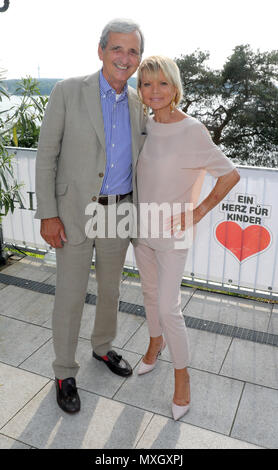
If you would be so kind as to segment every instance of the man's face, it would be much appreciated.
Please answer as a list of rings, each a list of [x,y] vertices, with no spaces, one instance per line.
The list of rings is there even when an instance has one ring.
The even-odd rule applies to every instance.
[[[141,39],[138,30],[130,33],[121,33],[111,32],[109,33],[108,42],[106,47],[103,51],[100,44],[98,50],[99,57],[103,62],[103,75],[111,86],[119,93],[121,92],[127,81],[136,71],[140,63],[140,47]]]

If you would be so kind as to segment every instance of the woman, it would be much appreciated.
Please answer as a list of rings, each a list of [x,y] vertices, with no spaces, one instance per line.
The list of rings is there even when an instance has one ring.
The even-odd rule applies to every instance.
[[[213,142],[205,126],[176,108],[182,97],[182,86],[178,67],[171,59],[159,56],[153,56],[144,60],[138,70],[138,93],[146,111],[151,108],[154,115],[148,119],[146,129],[147,137],[138,161],[137,173],[138,199],[140,209],[151,203],[161,204],[192,203],[193,210],[191,214],[194,227],[209,211],[219,203],[239,180],[239,175],[233,164],[229,160]],[[140,232],[135,248],[136,263],[139,269],[150,337],[149,347],[138,369],[139,375],[149,372],[155,367],[158,356],[167,344],[174,367],[175,379],[175,387],[172,404],[172,411],[175,421],[183,416],[189,409],[190,397],[190,382],[187,368],[189,363],[189,349],[187,333],[180,305],[180,287],[188,249],[177,244],[177,233],[183,233],[189,226],[186,222],[188,214],[186,210],[180,212],[179,217],[173,215],[170,219],[171,236],[166,238],[163,229],[165,222],[158,221],[158,237],[154,238],[148,224],[146,212],[141,211],[139,224]],[[218,178],[212,191],[201,203],[197,204],[206,170]]]

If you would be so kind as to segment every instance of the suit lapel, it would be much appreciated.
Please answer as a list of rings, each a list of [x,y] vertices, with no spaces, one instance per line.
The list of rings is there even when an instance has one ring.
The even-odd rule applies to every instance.
[[[96,73],[85,78],[83,84],[83,95],[92,125],[97,134],[104,151],[106,151],[104,125],[100,100],[99,81],[99,72]],[[128,91],[128,102],[129,106],[132,141],[132,150],[133,168],[137,167],[136,166],[140,144],[141,131],[140,112],[140,103],[138,102],[137,95],[132,91]]]
[[[132,94],[134,93],[129,92],[128,97],[129,109],[130,115],[130,119],[132,138],[132,151],[133,167],[135,168],[138,157],[139,141],[140,134],[141,132],[141,128],[139,120],[140,114],[139,104],[137,98]]]
[[[84,79],[83,90],[83,94],[91,122],[97,134],[101,144],[105,152],[105,139],[104,126],[102,114],[102,110],[100,101],[99,80],[99,72]]]

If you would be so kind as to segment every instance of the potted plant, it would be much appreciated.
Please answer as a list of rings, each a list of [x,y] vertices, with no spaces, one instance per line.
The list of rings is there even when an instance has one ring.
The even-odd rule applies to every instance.
[[[14,200],[15,196],[19,199],[19,189],[22,186],[15,181],[12,163],[13,155],[10,155],[5,147],[6,143],[4,137],[8,131],[5,124],[5,120],[1,116],[5,113],[1,110],[0,117],[0,265],[6,264],[7,257],[5,255],[3,249],[2,217],[6,216],[9,211],[14,212]],[[9,97],[7,92],[1,84],[1,82],[3,71],[0,71],[0,102],[2,102],[2,97],[4,96]]]

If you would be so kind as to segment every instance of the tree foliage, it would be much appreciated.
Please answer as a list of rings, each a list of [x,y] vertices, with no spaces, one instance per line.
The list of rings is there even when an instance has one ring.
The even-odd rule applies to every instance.
[[[209,58],[209,53],[198,50],[188,55],[175,59],[180,70],[184,89],[184,97],[181,104],[183,111],[201,120],[208,128],[215,143],[221,147],[227,156],[242,164],[262,166],[276,167],[278,162],[278,129],[277,125],[278,113],[278,51],[263,52],[257,51],[252,51],[249,45],[241,45],[236,47],[221,70],[211,70],[206,63]]]

